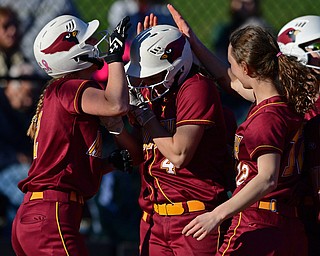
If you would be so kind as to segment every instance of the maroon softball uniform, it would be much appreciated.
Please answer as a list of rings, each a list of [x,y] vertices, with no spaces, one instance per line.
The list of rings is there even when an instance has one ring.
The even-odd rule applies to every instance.
[[[158,149],[145,129],[143,138],[144,144],[144,156],[145,160],[142,170],[142,177],[146,185],[142,187],[139,203],[142,209],[150,210],[150,202],[152,202],[155,212],[153,216],[153,222],[149,244],[149,255],[212,255],[216,252],[218,233],[212,234],[202,241],[198,241],[191,237],[182,236],[181,232],[184,226],[196,216],[206,211],[211,210],[226,199],[226,178],[231,170],[225,169],[224,165],[227,158],[226,130],[223,116],[223,112],[218,91],[211,80],[199,74],[195,74],[187,79],[180,87],[174,88],[163,98],[152,102],[152,108],[160,123],[173,135],[177,127],[185,125],[201,125],[205,126],[204,134],[190,163],[185,168],[176,168]],[[174,214],[166,213],[166,208],[177,204],[181,205],[182,210]],[[186,206],[190,203],[195,204],[195,212],[189,213],[190,207]],[[198,207],[203,204],[205,208]]]
[[[39,116],[34,144],[34,159],[27,178],[19,183],[19,188],[26,194],[24,201],[18,211],[13,224],[12,235],[12,244],[17,255],[40,255],[34,252],[42,252],[41,255],[66,255],[87,255],[79,230],[82,212],[83,198],[87,199],[91,197],[98,191],[102,175],[104,174],[102,154],[102,138],[98,118],[84,113],[81,108],[81,95],[88,86],[92,86],[93,81],[58,79],[46,88],[42,111]],[[44,236],[42,230],[47,231]]]
[[[265,196],[261,200],[245,210],[234,216],[232,223],[225,237],[224,242],[219,251],[220,255],[280,255],[284,256],[295,255],[306,255],[307,246],[303,225],[297,217],[296,212],[295,192],[300,183],[301,177],[302,151],[302,137],[303,119],[289,109],[283,98],[276,96],[263,101],[251,109],[245,122],[238,127],[235,137],[235,143],[234,148],[235,156],[238,162],[237,168],[238,174],[236,178],[237,187],[233,194],[238,193],[246,184],[258,174],[257,159],[261,155],[269,153],[279,153],[281,157],[280,169],[277,188]]]

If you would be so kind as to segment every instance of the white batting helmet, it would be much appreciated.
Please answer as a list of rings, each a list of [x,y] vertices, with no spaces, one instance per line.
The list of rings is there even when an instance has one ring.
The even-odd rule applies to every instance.
[[[170,88],[175,81],[180,85],[184,80],[190,71],[193,61],[192,51],[188,41],[185,37],[177,28],[170,25],[157,25],[146,30],[136,36],[132,43],[130,51],[130,62],[125,66],[127,77],[146,78],[160,73],[166,71],[165,77],[163,81],[157,84],[142,86],[134,86],[140,88],[148,88],[152,91],[159,85],[163,86],[167,89],[161,93],[157,93],[156,98],[154,93],[150,93],[151,97],[150,101],[161,97],[168,92]],[[130,78],[129,80],[129,87],[130,85]]]
[[[320,67],[309,64],[309,55],[315,52],[319,54],[320,52],[320,41],[317,44],[313,42],[320,39],[320,16],[311,15],[307,15],[296,18],[284,25],[280,31],[279,31],[277,40],[281,51],[286,55],[291,56],[295,56],[302,64],[312,68],[320,69]],[[313,51],[306,51],[306,47],[311,49]]]
[[[40,31],[35,40],[34,45],[34,55],[40,67],[49,75],[53,77],[59,77],[72,72],[85,69],[89,67],[94,63],[98,64],[99,53],[97,46],[99,44],[93,45],[86,43],[86,40],[92,36],[99,26],[99,20],[94,20],[88,23],[87,23],[76,17],[69,15],[62,15],[52,20]]]

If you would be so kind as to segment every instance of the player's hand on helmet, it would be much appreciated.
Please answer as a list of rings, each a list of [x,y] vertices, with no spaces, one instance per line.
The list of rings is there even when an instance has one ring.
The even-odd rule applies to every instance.
[[[112,164],[116,169],[124,172],[131,173],[133,169],[133,163],[132,159],[128,150],[124,149],[117,149],[112,152],[111,153],[108,158],[108,162]]]
[[[131,27],[130,18],[127,16],[121,20],[112,33],[109,38],[109,45],[108,54],[105,58],[105,61],[109,64],[113,62],[123,62],[122,57],[124,52],[125,46],[125,41],[128,35],[128,29]]]
[[[145,100],[139,89],[135,88],[131,88],[129,91],[129,98],[130,112],[135,118],[138,123],[142,126],[146,125],[149,121],[156,117],[155,116],[153,112],[150,108],[148,104]]]
[[[137,34],[138,34],[147,29],[154,26],[158,25],[158,20],[157,16],[156,16],[152,13],[149,15],[145,16],[145,18],[143,24],[140,22],[138,22],[137,27]]]
[[[119,135],[122,131],[124,127],[124,123],[122,118],[121,116],[117,116],[111,117],[103,116],[105,117],[100,117],[100,121],[103,126],[112,134]]]

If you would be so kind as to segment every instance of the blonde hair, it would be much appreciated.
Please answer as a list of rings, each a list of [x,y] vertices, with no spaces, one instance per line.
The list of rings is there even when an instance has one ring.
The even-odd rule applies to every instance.
[[[48,81],[43,90],[39,98],[37,105],[35,114],[32,119],[29,127],[27,131],[27,136],[31,137],[31,139],[34,139],[35,137],[37,127],[37,123],[39,118],[40,113],[43,107],[43,102],[46,90],[50,84],[51,84],[57,79],[50,79],[52,80]]]

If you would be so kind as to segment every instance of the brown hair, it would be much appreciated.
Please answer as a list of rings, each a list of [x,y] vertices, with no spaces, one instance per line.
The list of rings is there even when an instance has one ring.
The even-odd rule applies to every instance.
[[[233,32],[230,37],[230,43],[232,47],[232,54],[238,64],[243,61],[249,66],[252,76],[262,80],[269,80],[273,82],[279,94],[286,97],[288,105],[292,107],[297,113],[302,115],[310,110],[313,106],[317,96],[318,88],[318,83],[316,78],[310,71],[310,69],[304,66],[293,57],[291,57],[281,54],[279,47],[276,40],[270,32],[258,26],[247,26],[247,27],[239,29]]]

